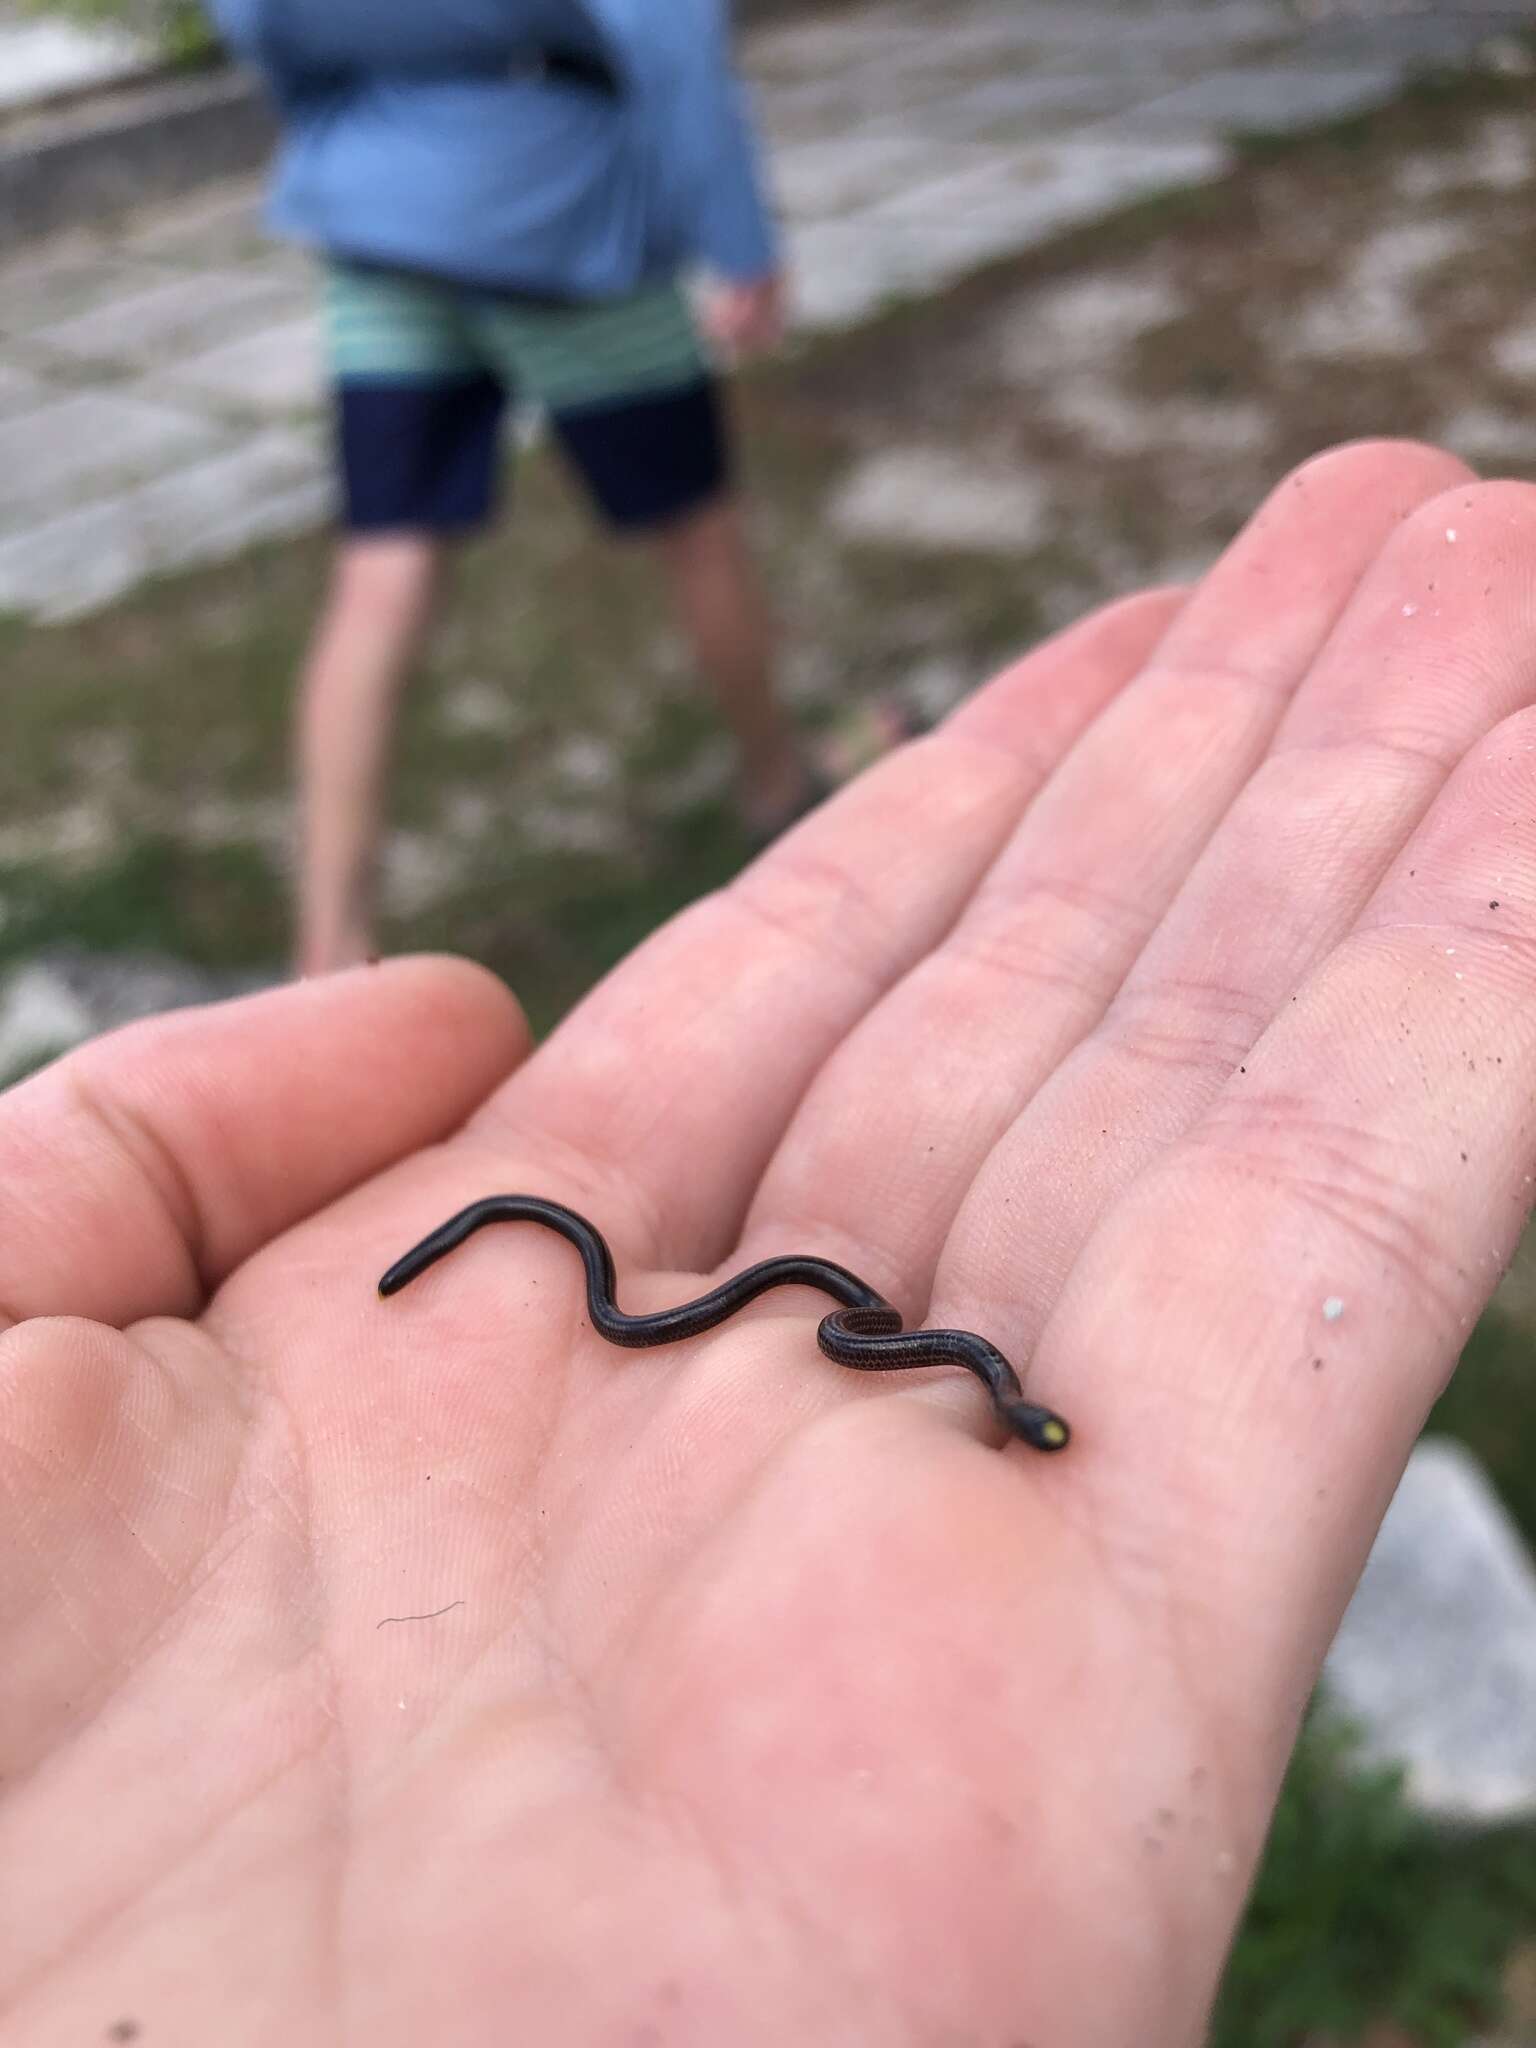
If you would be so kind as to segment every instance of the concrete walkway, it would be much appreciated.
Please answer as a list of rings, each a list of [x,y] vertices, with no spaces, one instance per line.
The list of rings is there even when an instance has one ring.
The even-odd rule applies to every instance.
[[[1422,62],[1455,62],[1523,16],[1464,4],[1375,18],[1304,19],[1293,0],[1213,0],[1185,6],[1139,0],[885,0],[751,36],[745,58],[759,96],[787,227],[799,327],[810,334],[858,324],[895,298],[936,292],[976,267],[1025,250],[1137,199],[1221,175],[1233,129],[1299,129],[1385,101]],[[57,620],[109,603],[147,576],[232,554],[256,540],[318,524],[329,505],[315,330],[305,260],[262,239],[255,191],[240,187],[104,239],[32,256],[0,270],[0,610]]]

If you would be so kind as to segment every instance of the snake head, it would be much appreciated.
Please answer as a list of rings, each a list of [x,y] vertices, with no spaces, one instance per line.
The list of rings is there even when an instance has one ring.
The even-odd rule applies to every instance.
[[[1005,1399],[998,1403],[998,1412],[1012,1433],[1038,1450],[1052,1453],[1065,1449],[1070,1441],[1071,1432],[1068,1424],[1052,1410],[1024,1399]]]

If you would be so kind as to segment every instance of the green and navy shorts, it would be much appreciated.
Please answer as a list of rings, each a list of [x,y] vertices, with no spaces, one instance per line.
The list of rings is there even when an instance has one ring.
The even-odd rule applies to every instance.
[[[729,484],[729,462],[719,389],[683,291],[670,281],[611,304],[573,306],[506,297],[410,274],[332,261],[325,275],[324,328],[334,387],[345,524],[350,532],[462,532],[484,524],[493,512],[502,471],[503,422],[509,403],[538,408],[604,518],[617,529],[662,527],[720,494]]]

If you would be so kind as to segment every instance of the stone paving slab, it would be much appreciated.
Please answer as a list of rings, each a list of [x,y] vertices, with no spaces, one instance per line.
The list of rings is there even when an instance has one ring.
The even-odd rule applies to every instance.
[[[0,276],[0,340],[27,336],[49,326],[139,294],[156,283],[174,280],[176,272],[128,248],[96,249],[78,246],[8,264]]]
[[[1249,52],[1264,54],[1295,42],[1273,0],[1260,0],[1258,5],[1226,8],[1162,9],[1144,17],[1128,16],[1115,9],[1112,25],[1100,6],[997,8],[950,25],[925,48],[903,45],[886,60],[893,71],[933,69],[965,82],[1008,73],[1024,74],[1043,69],[1118,71],[1155,80],[1164,70],[1191,74]]]
[[[774,189],[782,213],[789,221],[835,217],[857,207],[882,202],[895,186],[988,168],[997,160],[994,148],[936,141],[928,134],[898,126],[870,134],[831,138],[780,153],[772,165]]]
[[[1502,10],[1482,12],[1465,11],[1377,16],[1370,21],[1344,20],[1322,25],[1307,38],[1307,62],[1322,66],[1336,62],[1354,64],[1383,61],[1435,65],[1460,63],[1477,44],[1502,32],[1511,35],[1531,28],[1530,11]]]
[[[1520,384],[1528,385],[1536,380],[1536,318],[1504,333],[1495,343],[1492,350],[1492,358],[1496,367],[1504,374]]]
[[[180,362],[163,379],[164,387],[192,400],[205,398],[229,409],[261,416],[286,415],[317,407],[324,393],[320,338],[314,316],[308,315],[227,343]]]
[[[865,61],[874,50],[893,54],[905,49],[918,50],[933,43],[933,24],[921,8],[906,4],[871,4],[850,12],[758,31],[750,40],[750,71],[759,87],[822,77],[837,69]]]
[[[260,182],[242,180],[232,186],[227,184],[158,216],[151,214],[135,231],[131,242],[136,254],[157,264],[200,269],[247,263],[254,259],[290,259],[296,269],[305,262],[301,253],[272,243],[263,223],[264,195]]]
[[[1014,148],[1114,114],[1144,98],[1152,82],[1147,77],[1047,71],[1021,77],[1002,76],[972,84],[899,113],[872,116],[863,126],[870,141],[892,135],[911,143],[990,143]],[[1170,73],[1162,83],[1170,92],[1180,81]]]
[[[13,413],[32,409],[44,399],[46,389],[41,380],[19,367],[0,364],[0,421]]]
[[[872,54],[861,65],[822,76],[806,78],[771,90],[759,89],[755,98],[772,152],[776,154],[832,138],[856,138],[870,123],[916,118],[950,98],[957,89],[956,82],[935,70],[916,67],[902,71],[884,57]]]
[[[1097,54],[1105,46],[1139,57],[1179,50],[1213,55],[1245,44],[1282,39],[1293,42],[1304,32],[1291,8],[1270,0],[1226,0],[1226,4],[1171,6],[1158,1],[1141,9],[1043,1],[1023,8],[1004,7],[964,31],[979,45],[1006,48],[1012,36]]]
[[[47,401],[36,410],[12,415],[0,424],[0,533],[61,513],[87,493],[111,490],[207,452],[218,438],[215,425],[198,414],[117,390],[81,391]]]
[[[1389,98],[1401,74],[1389,63],[1320,69],[1297,65],[1247,66],[1220,70],[1139,105],[1125,117],[1124,126],[1133,133],[1173,132],[1196,135],[1239,130],[1279,133],[1316,126],[1352,115]]]
[[[239,269],[203,270],[158,281],[137,293],[119,297],[31,334],[34,347],[67,358],[150,369],[198,351],[231,334],[294,312],[299,295],[288,282],[256,264]]]
[[[254,175],[277,140],[272,106],[251,76],[230,66],[178,75],[164,73],[51,110],[16,116],[0,123],[0,256],[69,233],[96,234],[153,204],[183,200],[221,178]]]
[[[327,515],[333,496],[328,465],[314,436],[273,428],[233,449],[110,496],[87,502],[45,524],[0,540],[0,612],[29,611],[46,621],[67,619],[108,604],[151,575],[197,563],[224,559],[260,541],[315,525]]]
[[[1141,0],[871,0],[750,34],[745,47],[783,208],[797,322],[805,332],[843,329],[1138,200],[1221,176],[1231,129],[1305,127],[1391,96],[1417,60],[1457,55],[1508,19],[1508,11],[1431,3],[1406,16],[1308,24],[1293,0],[1157,5]],[[130,227],[0,269],[0,604],[49,615],[114,596],[144,574],[322,516],[328,501],[316,443],[281,431],[314,414],[323,394],[305,256],[263,241],[255,186],[244,182]],[[1412,280],[1366,278],[1378,315],[1410,321]],[[1322,303],[1298,312],[1324,333],[1338,316]],[[12,8],[0,0],[0,69]],[[1234,437],[1263,429],[1234,413]],[[1526,359],[1522,340],[1506,344],[1512,366]]]
[[[827,330],[852,326],[898,300],[938,288],[990,262],[1018,253],[1134,201],[1214,175],[1226,159],[1215,141],[1091,139],[1076,136],[1005,156],[977,171],[920,185],[851,217],[808,225],[797,238],[794,273],[799,319],[808,328]]]

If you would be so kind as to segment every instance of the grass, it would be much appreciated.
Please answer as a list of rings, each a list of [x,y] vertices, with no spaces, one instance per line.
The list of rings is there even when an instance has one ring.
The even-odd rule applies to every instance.
[[[1224,1982],[1211,2048],[1292,2048],[1323,2036],[1338,2042],[1361,2042],[1370,2031],[1387,2029],[1422,2048],[1461,2048],[1477,2030],[1498,2021],[1503,1974],[1510,1952],[1536,1928],[1536,1830],[1517,1829],[1462,1842],[1448,1842],[1406,1808],[1394,1773],[1361,1769],[1349,1731],[1321,1713],[1310,1719],[1298,1744],[1274,1821],[1265,1860]]]
[[[1536,1358],[1530,1325],[1496,1302],[1474,1330],[1454,1379],[1433,1412],[1429,1427],[1461,1440],[1479,1458],[1529,1545],[1536,1555]]]
[[[728,764],[713,715],[686,670],[649,560],[596,538],[552,459],[540,451],[522,461],[515,522],[459,559],[453,603],[402,721],[393,807],[394,859],[386,864],[389,948],[453,944],[511,979],[542,1028],[661,918],[736,871],[748,851],[729,806]],[[62,936],[95,946],[162,947],[203,965],[281,967],[285,944],[291,686],[319,596],[322,551],[306,540],[141,591],[107,616],[39,634],[5,624],[9,737],[0,765],[0,955],[15,957]],[[1012,562],[848,549],[829,561],[816,514],[840,452],[816,420],[772,419],[761,383],[743,398],[746,460],[757,481],[761,549],[785,616],[811,624],[792,638],[786,661],[808,729],[899,684],[934,641],[975,680],[1040,630],[1033,587]],[[82,845],[70,824],[84,803],[91,817]]]
[[[143,36],[162,52],[168,64],[180,67],[197,67],[210,61],[218,51],[217,39],[199,0],[22,0],[28,13],[61,16],[86,27],[121,27]]]
[[[131,840],[108,859],[70,875],[35,863],[0,869],[0,897],[7,909],[0,935],[0,965],[29,956],[66,935],[71,943],[93,951],[161,951],[210,969],[246,965],[254,939],[274,954],[282,939],[281,882],[257,849],[239,845],[194,850],[167,833]]]
[[[1291,1763],[1259,1874],[1226,1976],[1210,2048],[1304,2048],[1304,2044],[1392,2041],[1420,2048],[1459,2048],[1500,2023],[1510,1956],[1528,1951],[1536,1931],[1536,1827],[1525,1825],[1457,1838],[1416,1817],[1405,1802],[1397,1773],[1362,1766],[1352,1734],[1322,1705],[1309,1716]],[[1527,1541],[1536,1549],[1536,1369],[1531,1328],[1496,1304],[1476,1327],[1452,1382],[1430,1417],[1429,1430],[1459,1439],[1477,1454]]]
[[[1362,2043],[1373,2028],[1395,2028],[1394,2040],[1426,2048],[1457,2048],[1500,2023],[1508,1961],[1536,1937],[1536,1827],[1525,1825],[1460,1837],[1444,1834],[1409,1810],[1396,1773],[1361,1767],[1352,1736],[1323,1706],[1308,1718],[1287,1776],[1262,1865],[1225,1980],[1211,2048],[1298,2048],[1315,2041]],[[1474,1331],[1455,1377],[1430,1418],[1430,1430],[1457,1438],[1477,1454],[1528,1542],[1536,1549],[1536,1361],[1530,1328],[1496,1304]]]

